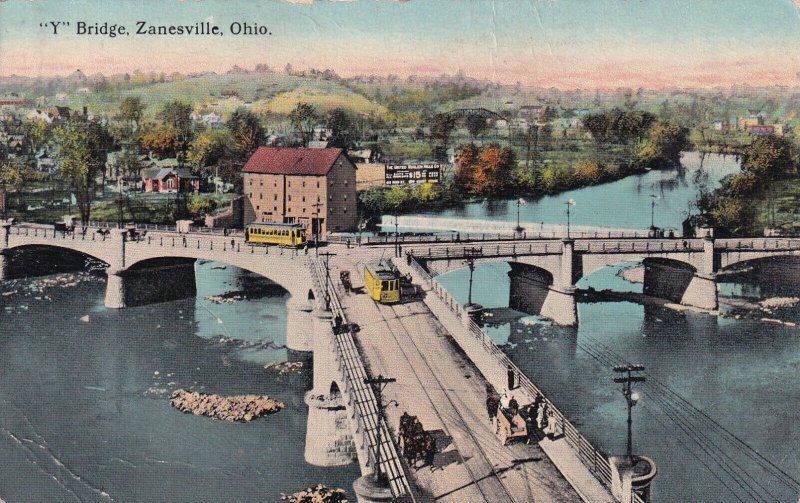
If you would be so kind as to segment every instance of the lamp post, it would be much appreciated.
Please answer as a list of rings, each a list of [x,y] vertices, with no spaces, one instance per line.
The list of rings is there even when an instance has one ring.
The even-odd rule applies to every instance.
[[[399,257],[400,256],[399,249],[399,242],[398,221],[398,215],[396,212],[395,215],[395,257]]]
[[[320,209],[323,204],[324,203],[318,202],[312,205],[315,207],[315,213],[316,217],[312,224],[312,230],[314,234],[315,256],[317,257],[319,256],[318,245],[318,237],[320,229],[319,215]]]
[[[632,407],[636,405],[641,399],[640,394],[631,391],[633,382],[645,382],[645,377],[632,375],[633,372],[639,372],[644,371],[644,365],[633,365],[629,364],[627,365],[614,367],[612,371],[622,374],[622,377],[615,377],[614,382],[623,384],[622,393],[626,400],[627,408],[627,457],[632,466],[634,463],[632,452]]]
[[[570,199],[564,203],[566,205],[567,227],[567,231],[566,238],[569,239],[570,237],[570,207],[575,205],[576,204],[574,200]]]
[[[521,198],[518,198],[516,202],[517,208],[517,219],[516,223],[515,232],[521,234],[524,230],[525,229],[521,227],[520,222],[520,209],[521,205],[527,204],[525,200]]]

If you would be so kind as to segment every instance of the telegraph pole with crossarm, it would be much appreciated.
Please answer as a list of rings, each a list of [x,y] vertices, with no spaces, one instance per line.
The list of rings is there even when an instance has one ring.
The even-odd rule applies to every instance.
[[[616,377],[612,380],[616,383],[622,383],[623,387],[622,392],[626,399],[628,416],[627,419],[627,456],[631,465],[633,465],[632,444],[632,414],[631,416],[632,407],[637,404],[640,398],[637,393],[632,393],[632,384],[636,382],[643,382],[646,380],[644,376],[636,376],[632,373],[644,371],[644,365],[633,365],[629,364],[622,366],[614,366],[613,371],[623,375],[620,377]]]
[[[326,273],[325,286],[325,310],[328,311],[330,310],[330,301],[331,297],[329,289],[331,283],[330,274],[330,270],[329,261],[331,256],[336,256],[335,253],[326,252],[321,254],[325,259],[325,269]]]
[[[376,482],[382,482],[382,475],[380,469],[380,460],[381,454],[380,450],[381,442],[381,420],[383,416],[383,410],[382,393],[387,384],[396,382],[396,378],[387,378],[380,374],[375,378],[365,378],[364,383],[371,386],[375,394],[378,407],[378,415],[376,423],[376,430],[377,444],[375,450],[375,462]]]

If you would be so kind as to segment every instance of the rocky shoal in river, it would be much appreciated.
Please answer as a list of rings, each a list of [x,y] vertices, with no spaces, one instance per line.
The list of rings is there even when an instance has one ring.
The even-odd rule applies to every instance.
[[[315,487],[306,489],[290,495],[282,494],[281,499],[290,503],[347,503],[346,494],[344,490],[340,489],[330,489],[320,483]]]
[[[211,417],[217,419],[234,422],[239,421],[247,422],[260,416],[275,413],[283,409],[285,405],[281,402],[272,399],[266,396],[256,395],[238,395],[226,397],[214,394],[210,394],[188,391],[184,389],[178,389],[172,393],[170,400],[172,406],[184,412]]]

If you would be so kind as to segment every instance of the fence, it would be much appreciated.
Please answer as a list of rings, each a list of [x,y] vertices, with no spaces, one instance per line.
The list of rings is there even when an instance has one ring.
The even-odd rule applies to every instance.
[[[405,467],[400,458],[398,448],[383,416],[372,388],[363,381],[369,376],[365,369],[352,332],[330,276],[326,274],[321,259],[314,259],[311,269],[316,292],[327,299],[332,313],[348,330],[338,330],[335,336],[338,358],[346,380],[344,392],[349,394],[350,404],[355,410],[355,415],[370,447],[369,451],[374,460],[376,444],[380,450],[381,472],[387,475],[393,496],[397,498],[404,496],[412,502],[416,502]],[[380,445],[378,441],[378,430],[380,430]]]
[[[470,320],[466,322],[468,333],[480,341],[481,345],[502,367],[513,371],[515,380],[524,391],[529,394],[531,399],[541,398],[553,412],[561,431],[569,446],[573,449],[580,460],[603,485],[610,487],[611,483],[611,469],[608,458],[605,454],[595,448],[564,415],[522,371],[518,368],[474,321]],[[431,290],[462,322],[469,319],[465,309],[412,257],[411,264],[412,269],[428,282]]]

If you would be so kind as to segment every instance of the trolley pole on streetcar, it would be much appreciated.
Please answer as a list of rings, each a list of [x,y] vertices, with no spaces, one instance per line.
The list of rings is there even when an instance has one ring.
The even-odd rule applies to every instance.
[[[627,457],[632,466],[634,462],[632,452],[632,414],[631,416],[632,407],[636,405],[640,399],[639,393],[633,393],[631,389],[633,383],[646,381],[645,377],[632,375],[633,372],[639,372],[644,371],[644,365],[630,365],[616,366],[612,370],[623,375],[620,377],[616,377],[612,380],[616,383],[622,383],[623,387],[622,391],[627,403]]]
[[[370,385],[376,395],[377,407],[376,435],[375,458],[375,465],[376,481],[380,483],[385,480],[384,476],[381,472],[380,468],[381,450],[381,421],[383,417],[383,410],[382,393],[387,384],[396,382],[396,378],[387,378],[380,374],[375,378],[365,378],[363,383]]]
[[[331,256],[336,256],[335,253],[326,252],[321,254],[325,259],[326,282],[325,287],[325,307],[326,311],[330,311],[330,299],[331,301],[330,289],[329,291],[331,281],[330,276],[330,270],[329,261]]]

